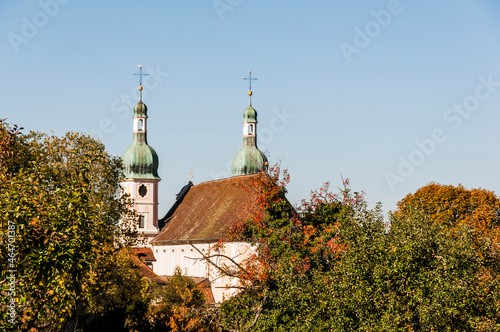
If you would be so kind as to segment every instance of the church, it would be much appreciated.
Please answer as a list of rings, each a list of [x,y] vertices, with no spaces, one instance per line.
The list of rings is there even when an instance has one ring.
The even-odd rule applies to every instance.
[[[220,274],[218,268],[200,258],[211,255],[213,264],[220,266],[227,266],[231,264],[230,259],[240,263],[255,251],[248,243],[227,243],[222,247],[213,247],[217,242],[223,238],[233,223],[243,218],[248,219],[252,209],[256,208],[256,193],[245,188],[253,180],[267,172],[268,164],[266,156],[257,148],[257,112],[252,106],[252,97],[251,84],[249,91],[249,106],[243,111],[243,147],[236,154],[231,163],[232,177],[206,182],[194,185],[191,181],[179,191],[175,202],[165,216],[158,218],[158,187],[161,180],[158,174],[159,157],[153,148],[147,143],[147,108],[142,99],[142,83],[139,87],[139,101],[133,108],[133,142],[123,155],[125,179],[121,182],[124,189],[134,201],[134,207],[139,215],[138,228],[147,238],[148,244],[146,248],[138,248],[139,255],[147,266],[158,276],[167,278],[173,274],[176,267],[180,267],[184,275],[192,278],[199,284],[210,285],[211,295],[215,302],[220,302],[234,294],[237,281]],[[251,70],[248,79],[252,81]]]

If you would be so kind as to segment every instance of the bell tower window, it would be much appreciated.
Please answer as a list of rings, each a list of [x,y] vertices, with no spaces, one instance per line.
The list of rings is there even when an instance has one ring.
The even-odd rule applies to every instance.
[[[251,123],[248,127],[248,133],[249,135],[253,135],[253,130],[254,132],[253,128],[254,129],[252,124]]]
[[[143,121],[141,118],[138,122],[138,130],[141,131],[143,130]]]

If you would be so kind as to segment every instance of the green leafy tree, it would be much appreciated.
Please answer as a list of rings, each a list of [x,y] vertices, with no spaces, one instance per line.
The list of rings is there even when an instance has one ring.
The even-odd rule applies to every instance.
[[[148,311],[154,300],[155,285],[141,275],[139,261],[133,258],[133,254],[126,248],[117,251],[109,246],[107,252],[103,252],[96,263],[96,268],[89,273],[88,279],[83,286],[83,290],[86,295],[84,301],[79,304],[74,318],[67,327],[75,326],[86,331],[150,331],[152,325],[148,319]]]
[[[326,277],[338,261],[340,254],[346,250],[345,239],[341,238],[340,229],[347,219],[357,223],[368,217],[376,219],[383,231],[384,227],[381,221],[380,211],[368,211],[362,197],[362,193],[351,193],[346,180],[344,189],[337,194],[330,192],[328,183],[317,192],[313,192],[310,201],[304,201],[298,212],[294,210],[285,198],[285,186],[289,179],[288,173],[281,174],[278,166],[271,168],[271,175],[264,175],[254,184],[250,184],[250,190],[260,190],[259,206],[251,219],[239,221],[223,242],[244,241],[256,245],[257,253],[237,269],[241,290],[237,295],[223,303],[221,307],[221,320],[226,329],[234,331],[289,331],[324,331],[328,326],[329,315],[328,302],[320,296],[326,285]]]
[[[386,253],[382,268],[381,289],[385,295],[380,320],[387,327],[393,330],[430,331],[485,331],[498,330],[500,326],[500,299],[495,295],[500,293],[500,263],[498,252],[493,249],[493,242],[477,242],[474,229],[471,225],[463,224],[454,229],[433,221],[427,216],[416,213],[409,216],[392,217],[391,229],[385,240]]]
[[[85,135],[70,133],[61,138],[38,133],[31,133],[27,135],[16,136],[9,144],[9,150],[15,152],[15,158],[8,157],[14,155],[7,150],[2,151],[3,166],[0,175],[0,206],[1,240],[0,249],[2,295],[9,293],[8,277],[15,277],[15,320],[9,322],[6,307],[9,299],[3,295],[1,305],[2,329],[51,331],[60,329],[75,316],[75,310],[80,303],[85,302],[85,295],[82,288],[100,258],[113,246],[129,246],[138,240],[134,224],[135,213],[130,209],[130,201],[120,192],[121,159],[109,155],[102,144]],[[118,223],[121,217],[124,221],[119,228]],[[9,263],[9,253],[14,253]]]
[[[20,132],[24,128],[16,126],[18,125],[10,126],[6,121],[6,119],[0,119],[0,170],[3,172],[7,171],[12,167],[8,167],[12,164],[16,150],[15,147],[16,139]],[[4,164],[7,163],[7,165]]]
[[[330,192],[327,185],[312,194],[311,199],[303,204],[296,214],[283,202],[284,189],[278,185],[276,177],[271,176],[263,190],[265,213],[238,223],[225,241],[247,241],[256,245],[258,254],[240,268],[241,292],[221,305],[221,320],[225,329],[232,331],[477,331],[494,331],[500,329],[500,283],[499,252],[490,236],[479,241],[473,223],[459,223],[453,227],[437,222],[421,211],[413,210],[403,215],[397,214],[389,218],[390,226],[384,223],[380,206],[368,210],[361,194],[350,191],[347,181],[338,194]]]

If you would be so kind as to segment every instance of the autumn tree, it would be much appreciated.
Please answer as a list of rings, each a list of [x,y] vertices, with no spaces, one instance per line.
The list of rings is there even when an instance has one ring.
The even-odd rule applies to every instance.
[[[494,192],[483,189],[467,189],[460,185],[456,186],[431,183],[402,198],[394,215],[390,234],[413,232],[412,238],[423,251],[420,257],[430,265],[424,272],[426,280],[431,280],[420,291],[427,293],[435,291],[433,298],[441,301],[431,301],[425,308],[429,312],[418,314],[420,324],[431,316],[435,321],[434,326],[439,322],[448,322],[439,329],[456,330],[494,330],[500,328],[500,317],[498,309],[500,301],[495,294],[499,293],[500,275],[500,201]],[[421,235],[430,231],[434,232],[424,236]],[[410,254],[407,250],[399,253]],[[418,309],[424,311],[423,306]]]
[[[65,324],[68,330],[80,329],[84,331],[150,331],[151,325],[147,315],[153,302],[156,285],[141,275],[141,263],[133,257],[133,253],[127,248],[116,250],[110,247],[106,247],[106,252],[98,258],[94,268],[89,272],[87,281],[83,285],[84,299],[78,303],[75,313],[70,321]]]
[[[265,174],[249,185],[249,190],[259,190],[261,194],[258,200],[259,204],[250,219],[243,219],[236,223],[222,243],[238,241],[248,242],[256,247],[256,253],[233,270],[233,277],[240,279],[240,293],[224,302],[221,307],[221,318],[225,329],[233,331],[286,331],[291,330],[302,331],[321,330],[328,311],[315,295],[324,289],[324,277],[338,259],[340,253],[345,250],[345,243],[339,239],[339,228],[345,218],[356,220],[370,215],[380,223],[379,211],[369,211],[362,199],[362,193],[351,192],[346,181],[342,190],[337,195],[330,192],[328,183],[317,192],[313,192],[310,200],[304,202],[298,210],[294,209],[285,198],[286,187],[289,177],[287,173],[280,174],[279,167],[275,166],[271,170],[269,175]]]
[[[75,311],[79,304],[85,302],[85,295],[82,288],[101,257],[109,253],[110,247],[133,245],[137,240],[137,232],[134,226],[135,215],[130,209],[130,201],[120,192],[121,160],[108,154],[102,144],[85,135],[70,133],[61,138],[38,133],[31,133],[11,139],[8,150],[2,150],[3,165],[0,175],[0,212],[1,240],[0,248],[2,301],[1,322],[2,330],[28,330],[33,328],[39,331],[59,330],[75,316]],[[15,299],[16,320],[9,322],[6,307],[10,299],[5,295],[9,293],[8,277],[15,277],[15,291],[11,297]],[[15,157],[6,162],[10,150],[15,152]],[[117,225],[121,217],[124,221],[121,228]],[[9,263],[9,253],[13,253]]]
[[[433,221],[429,215],[416,210],[403,214],[391,215],[387,224],[382,216],[380,205],[368,210],[362,193],[351,192],[347,180],[337,194],[330,191],[328,183],[310,196],[295,212],[284,199],[285,190],[273,172],[258,185],[262,190],[262,214],[257,213],[249,220],[241,220],[235,224],[226,241],[247,241],[257,247],[257,255],[234,270],[241,281],[240,293],[221,304],[221,318],[224,328],[230,331],[490,331],[500,329],[500,300],[497,295],[500,291],[500,257],[492,241],[477,242],[475,227],[468,223],[460,223],[451,228],[445,224]]]
[[[380,288],[382,296],[373,297],[381,304],[379,320],[390,330],[421,331],[492,331],[500,328],[500,300],[497,296],[500,291],[500,256],[491,241],[477,241],[475,229],[472,225],[462,223],[451,229],[444,224],[435,222],[427,215],[417,212],[408,215],[391,217],[391,230],[384,239],[385,252],[380,265]]]
[[[158,302],[154,305],[150,306],[149,319],[152,323],[152,330],[157,331],[188,332],[206,332],[219,331],[216,311],[208,305],[205,296],[203,289],[196,285],[193,279],[182,275],[181,269],[177,267],[174,272],[174,276],[169,277],[167,285],[157,291]]]
[[[471,225],[479,236],[490,235],[494,232],[497,237],[500,224],[500,201],[494,192],[483,189],[467,189],[462,186],[443,185],[436,183],[431,183],[419,189],[413,194],[409,194],[398,203],[398,208],[395,215],[410,215],[417,211],[425,215],[428,215],[431,221],[442,223],[450,227],[457,227],[462,223]]]

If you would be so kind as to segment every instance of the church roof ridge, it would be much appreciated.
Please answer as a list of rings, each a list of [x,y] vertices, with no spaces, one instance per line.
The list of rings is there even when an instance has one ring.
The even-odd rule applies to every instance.
[[[248,177],[256,177],[256,178],[260,176],[262,172],[260,172],[258,173],[251,174],[245,175],[247,174],[242,175],[232,176],[224,178],[212,180],[205,181],[198,184],[194,184],[193,186],[198,186],[206,184],[221,182],[228,181],[234,181],[239,178]]]

